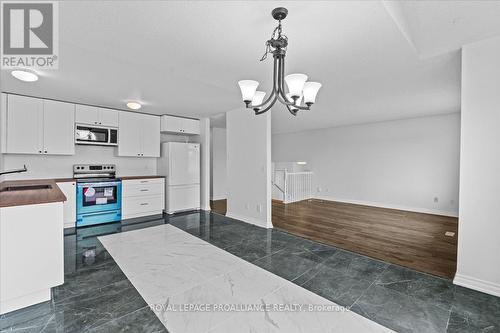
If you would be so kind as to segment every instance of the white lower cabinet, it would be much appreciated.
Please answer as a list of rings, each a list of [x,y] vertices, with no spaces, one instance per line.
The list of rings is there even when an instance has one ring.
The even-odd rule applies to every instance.
[[[76,223],[76,183],[73,181],[69,182],[58,182],[57,184],[66,197],[67,199],[63,204],[63,218],[64,228],[75,227]]]
[[[63,208],[61,202],[48,203],[0,208],[0,315],[12,311],[51,299],[51,288],[64,283],[63,244]]]
[[[122,219],[140,217],[150,215],[161,214],[163,213],[165,201],[165,178],[150,178],[146,179],[122,180]]]

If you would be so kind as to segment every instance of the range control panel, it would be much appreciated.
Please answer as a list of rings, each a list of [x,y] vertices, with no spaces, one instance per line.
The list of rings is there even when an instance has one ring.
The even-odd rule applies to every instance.
[[[77,164],[73,166],[73,171],[75,174],[78,173],[114,173],[116,169],[116,165],[112,164]]]

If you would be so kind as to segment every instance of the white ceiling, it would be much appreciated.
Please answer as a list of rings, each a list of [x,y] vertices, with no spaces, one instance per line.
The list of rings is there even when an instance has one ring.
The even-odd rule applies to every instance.
[[[488,0],[484,1],[413,1],[383,0],[384,5],[421,58],[425,58],[460,49],[462,45],[500,34],[500,2]]]
[[[259,63],[265,44],[276,24],[269,12],[276,6],[286,6],[290,14],[283,23],[285,34],[290,38],[286,61],[287,73],[302,72],[323,85],[313,109],[294,118],[280,104],[273,108],[273,129],[275,133],[454,112],[460,111],[460,45],[499,33],[497,23],[500,1],[473,2],[437,1],[408,1],[399,6],[380,1],[163,1],[65,1],[60,3],[60,44],[59,70],[42,72],[40,80],[34,83],[23,83],[12,78],[8,71],[2,70],[1,77],[3,91],[124,109],[126,100],[141,100],[144,112],[195,117],[211,116],[233,109],[242,107],[237,81],[245,78],[259,80],[262,90],[269,90],[272,71],[272,59]]]

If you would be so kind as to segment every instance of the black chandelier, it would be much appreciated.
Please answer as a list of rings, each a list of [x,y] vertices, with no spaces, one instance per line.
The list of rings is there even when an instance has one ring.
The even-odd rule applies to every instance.
[[[288,40],[287,36],[282,34],[282,30],[281,21],[286,18],[288,11],[286,8],[281,7],[273,9],[272,14],[273,18],[279,21],[279,25],[275,28],[271,37],[266,43],[266,50],[260,61],[266,60],[268,54],[273,54],[274,61],[273,80],[273,88],[271,94],[264,100],[266,93],[262,91],[257,91],[259,82],[252,80],[242,80],[238,82],[241,90],[242,98],[247,108],[252,108],[256,115],[267,112],[278,100],[285,105],[291,114],[295,116],[299,110],[310,110],[311,105],[314,104],[316,96],[322,84],[316,82],[306,82],[308,77],[304,74],[292,74],[285,76],[285,57]],[[288,93],[285,92],[285,81],[288,88]]]

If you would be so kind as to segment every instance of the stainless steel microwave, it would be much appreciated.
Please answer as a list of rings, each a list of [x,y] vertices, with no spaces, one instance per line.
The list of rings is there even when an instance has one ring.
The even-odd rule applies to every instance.
[[[117,146],[118,133],[118,129],[114,128],[103,127],[99,127],[77,124],[75,132],[75,143],[78,144],[101,145],[112,146]]]

